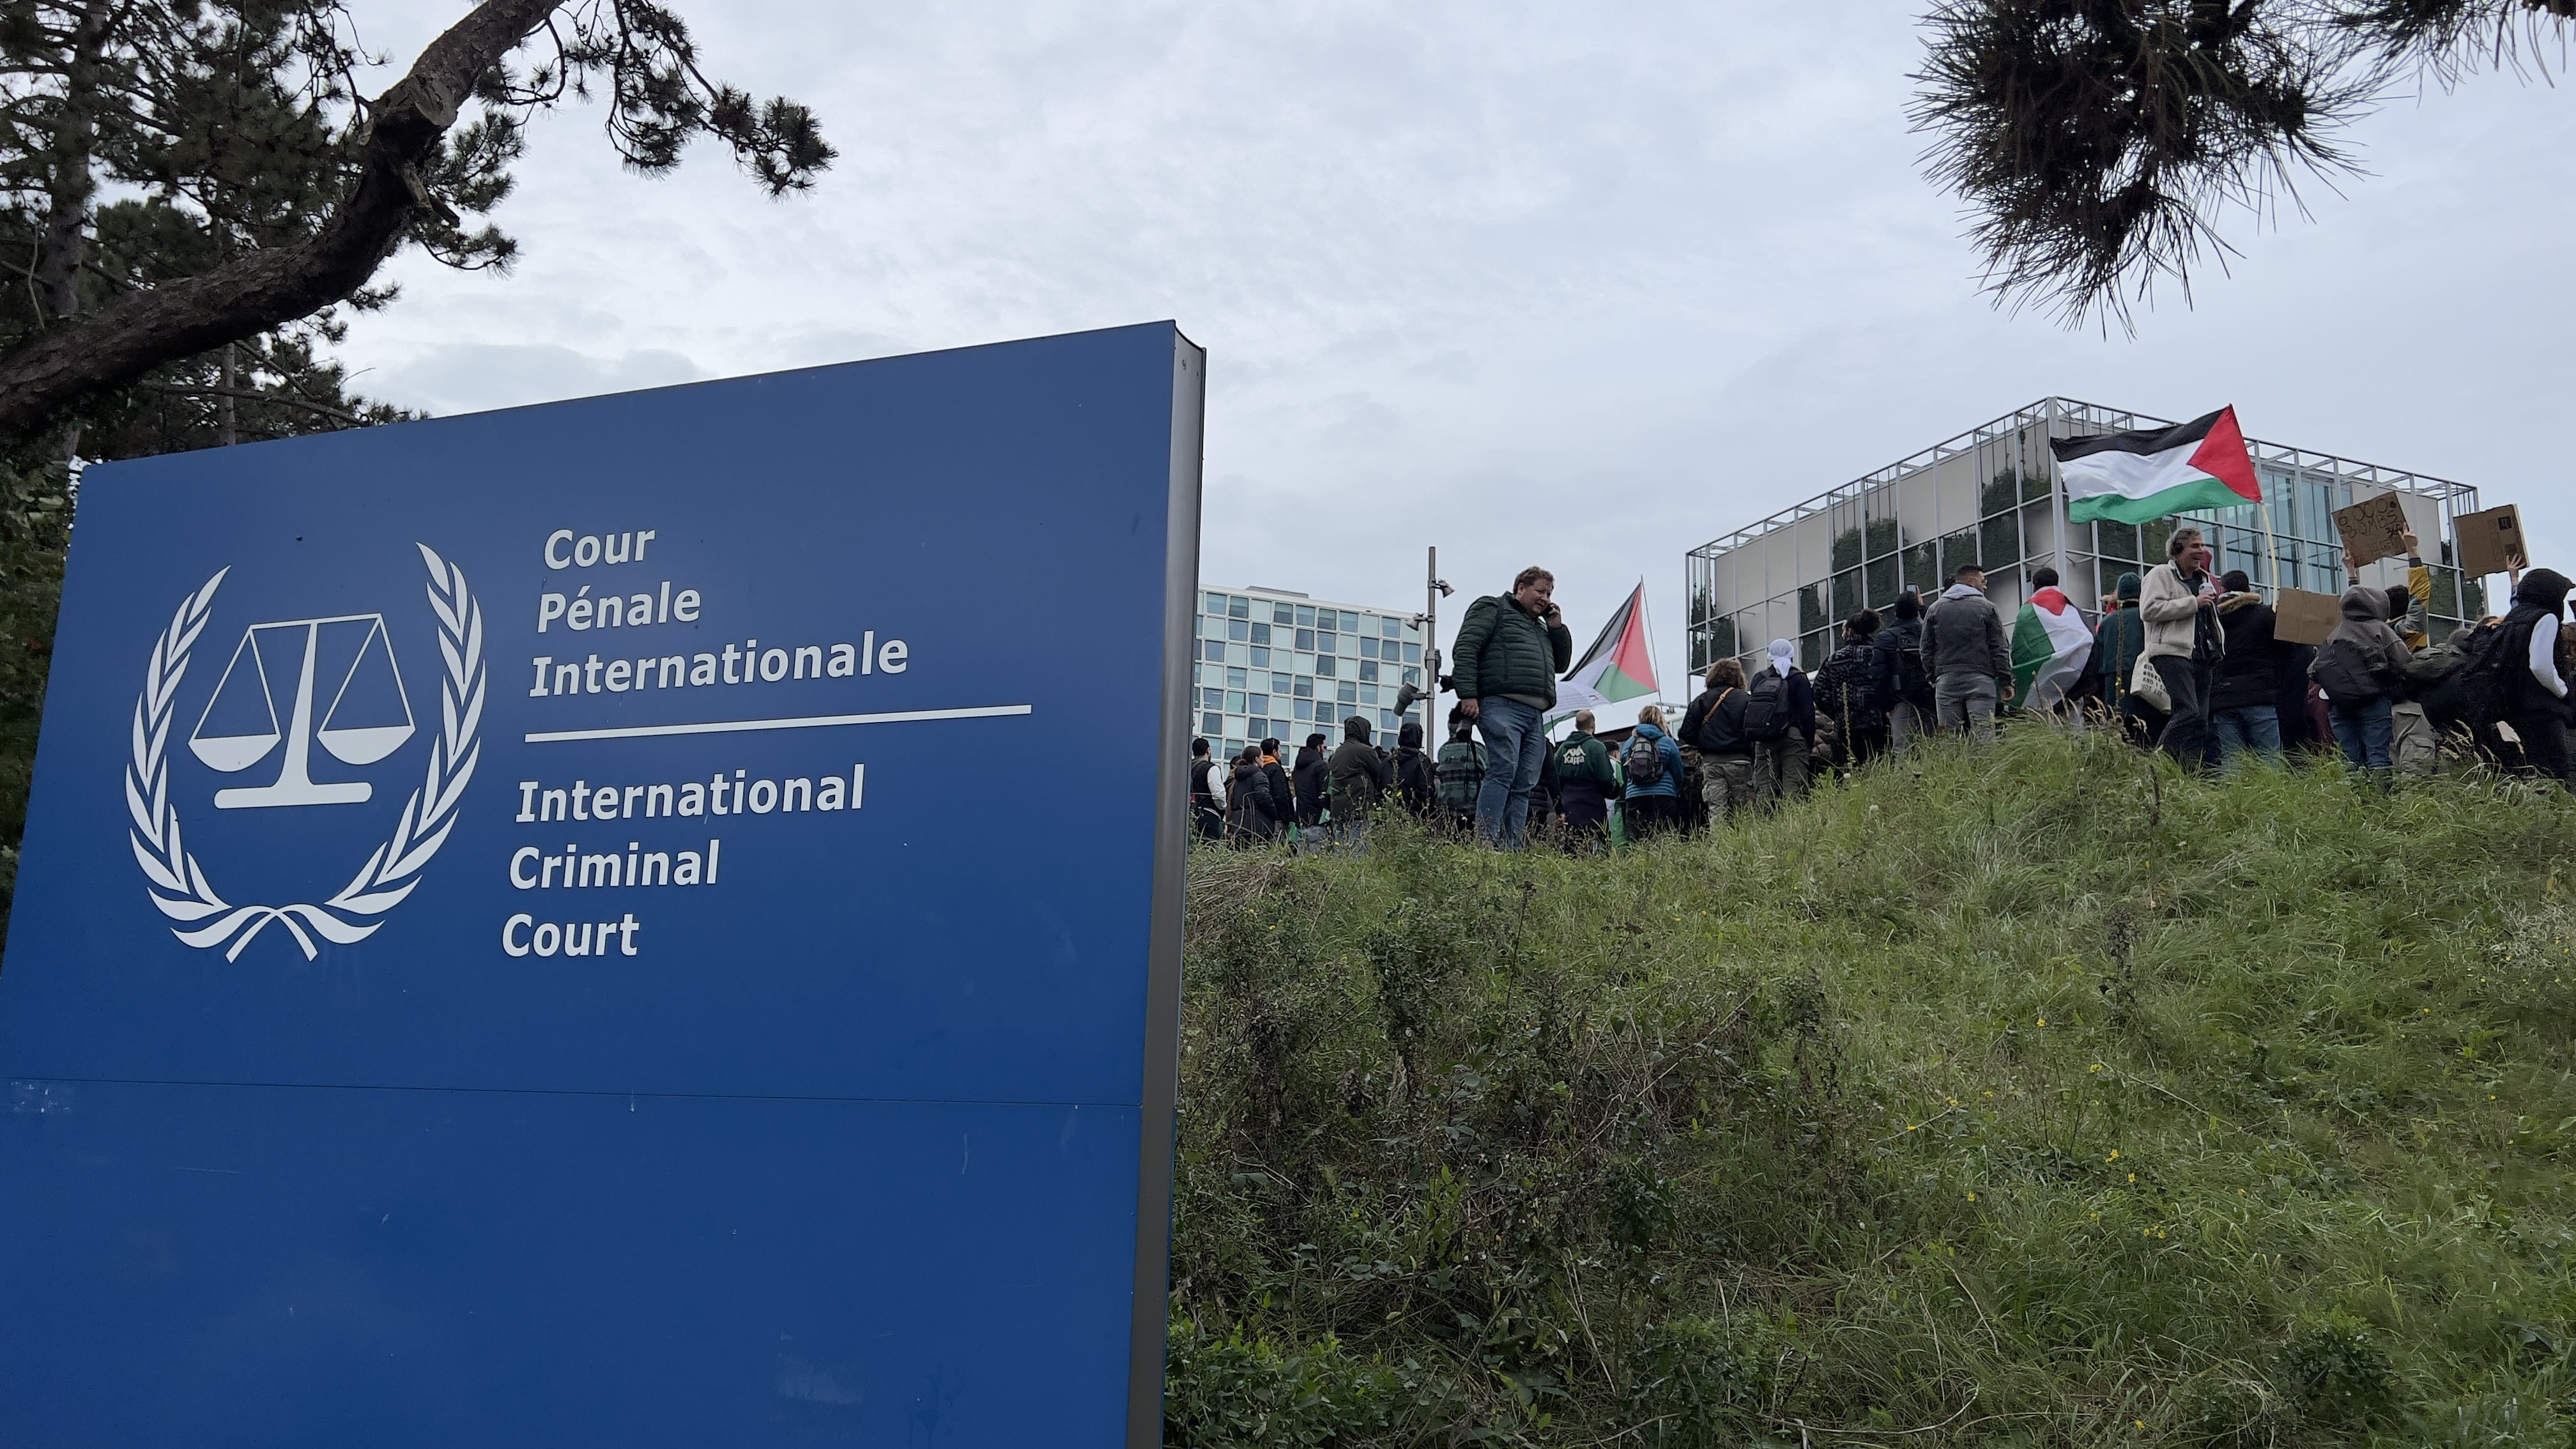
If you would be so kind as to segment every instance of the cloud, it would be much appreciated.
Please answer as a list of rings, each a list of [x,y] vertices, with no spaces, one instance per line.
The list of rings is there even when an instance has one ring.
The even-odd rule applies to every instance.
[[[673,350],[649,349],[599,357],[554,343],[498,343],[457,341],[435,344],[409,357],[387,363],[357,380],[358,390],[371,397],[444,415],[685,383],[706,375],[691,359]]]

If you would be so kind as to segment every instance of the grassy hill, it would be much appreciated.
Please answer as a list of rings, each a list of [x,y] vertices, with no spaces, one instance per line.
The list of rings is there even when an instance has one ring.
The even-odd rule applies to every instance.
[[[1168,1435],[1174,1444],[2568,1445],[2576,1431],[2576,1080],[2575,805],[2516,783],[2453,778],[2377,793],[2329,767],[2190,781],[2121,744],[2021,727],[1984,754],[1945,748],[1758,822],[1603,860],[1477,853],[1396,830],[1365,858],[1293,859],[1211,851],[1192,867]]]

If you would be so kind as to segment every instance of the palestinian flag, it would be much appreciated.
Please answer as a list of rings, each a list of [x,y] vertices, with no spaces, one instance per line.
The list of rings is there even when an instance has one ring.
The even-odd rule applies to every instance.
[[[2067,493],[2071,523],[2105,520],[2136,525],[2186,510],[2229,507],[2261,501],[2259,485],[2232,406],[2169,429],[2120,432],[2052,441],[2050,445]]]
[[[2046,711],[2062,703],[2069,688],[2081,674],[2095,642],[2080,613],[2058,587],[2042,587],[2021,608],[2012,637],[2012,659],[2016,700],[2025,710]]]
[[[1655,695],[1659,689],[1647,647],[1648,632],[1642,581],[1606,624],[1589,649],[1577,661],[1559,686],[1557,704],[1546,715],[1550,722],[1584,709],[1600,710],[1617,701]]]

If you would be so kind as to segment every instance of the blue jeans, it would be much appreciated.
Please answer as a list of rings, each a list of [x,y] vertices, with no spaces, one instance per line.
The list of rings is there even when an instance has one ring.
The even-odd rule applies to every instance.
[[[2278,715],[2274,705],[2260,705],[2214,710],[2211,716],[2211,728],[2219,749],[2222,769],[2234,770],[2246,754],[2252,753],[2277,763],[2283,754]]]
[[[1488,764],[1477,798],[1476,819],[1479,840],[1515,851],[1525,844],[1529,797],[1543,769],[1546,745],[1540,710],[1503,696],[1480,699],[1477,724],[1486,748]]]
[[[2329,699],[2328,713],[2331,729],[2346,759],[2351,765],[2384,773],[2391,767],[2393,738],[2392,700],[2384,697],[2349,706]]]

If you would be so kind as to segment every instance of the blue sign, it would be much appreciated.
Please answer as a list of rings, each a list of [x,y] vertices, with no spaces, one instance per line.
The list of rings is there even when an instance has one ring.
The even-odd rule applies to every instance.
[[[1158,1443],[1179,989],[1189,615],[1195,578],[1203,353],[1164,323],[119,463],[89,472],[75,532],[0,1001],[0,1443],[322,1446]]]

